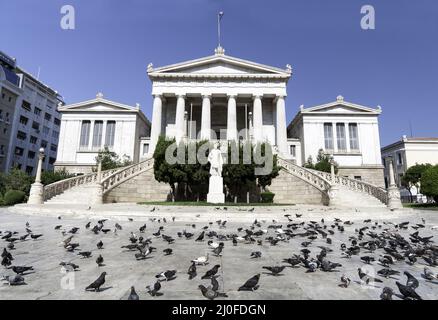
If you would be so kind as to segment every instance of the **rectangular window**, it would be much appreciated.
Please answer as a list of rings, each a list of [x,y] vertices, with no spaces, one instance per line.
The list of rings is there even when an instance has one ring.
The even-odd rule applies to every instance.
[[[27,136],[27,134],[25,132],[19,131],[17,133],[17,139],[22,140],[26,140]]]
[[[350,149],[354,151],[358,151],[359,150],[358,131],[358,127],[356,123],[353,123],[349,124],[349,137]]]
[[[44,135],[48,135],[50,130],[50,128],[46,126],[43,126],[43,130],[42,130]]]
[[[52,131],[52,137],[56,139],[60,138],[59,137],[59,132],[55,131]]]
[[[22,108],[28,111],[31,111],[31,104],[28,102],[24,100],[22,102]]]
[[[105,145],[109,147],[113,147],[114,146],[115,128],[115,121],[108,121],[107,123],[106,130]]]
[[[48,113],[45,113],[45,117],[44,115],[45,120],[50,121],[52,116]]]
[[[149,145],[150,144],[146,143],[144,144],[143,145],[143,155],[145,155],[149,153]]]
[[[28,175],[32,175],[33,169],[34,168],[30,166],[26,166],[26,170],[25,170]]]
[[[82,121],[81,133],[80,140],[80,147],[87,147],[89,143],[89,139],[91,122],[87,120],[83,120],[85,121]]]
[[[39,130],[40,124],[34,121],[32,125],[32,128],[38,131],[39,133]]]
[[[294,145],[290,145],[290,154],[294,157],[296,157],[296,146]]]
[[[49,164],[52,165],[55,163],[56,159],[57,158],[50,157],[49,160]]]
[[[28,121],[28,118],[23,116],[20,116],[20,123],[24,125],[27,125]]]
[[[60,126],[61,121],[57,118],[54,118],[54,123],[56,126]]]
[[[31,136],[30,139],[30,143],[35,144],[37,143],[38,139],[37,137],[33,136]]]
[[[324,133],[325,149],[328,150],[333,150],[333,128],[331,123],[324,123]]]
[[[15,150],[15,155],[20,156],[22,156],[24,151],[24,149],[19,147],[16,147]]]
[[[343,123],[338,123],[336,124],[337,142],[337,146],[339,151],[346,151],[346,143],[345,128],[345,124]]]
[[[48,143],[47,141],[43,140],[42,139],[41,146],[42,148],[46,148]]]
[[[42,110],[36,107],[35,106],[34,113],[35,115],[40,116],[41,114],[41,112]]]
[[[36,154],[34,151],[28,151],[28,158],[30,159],[34,159]]]
[[[102,142],[102,141],[103,121],[95,121],[94,125],[93,138],[92,144],[93,148],[97,148],[101,146]]]
[[[57,150],[57,145],[53,144],[52,143],[50,147],[51,151],[56,152]]]
[[[397,165],[402,165],[403,163],[402,155],[401,153],[397,153]]]

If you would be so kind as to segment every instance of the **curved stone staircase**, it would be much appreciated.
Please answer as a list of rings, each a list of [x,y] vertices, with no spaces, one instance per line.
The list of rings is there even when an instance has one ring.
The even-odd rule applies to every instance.
[[[383,189],[361,181],[317,171],[308,169],[297,165],[285,159],[278,158],[279,164],[285,172],[299,179],[305,184],[318,190],[322,194],[322,199],[321,203],[349,207],[384,207],[387,203],[387,191]],[[45,203],[52,203],[65,204],[76,203],[89,204],[93,203],[93,197],[96,189],[96,185],[100,184],[103,198],[113,189],[149,170],[153,169],[154,159],[150,158],[126,167],[101,172],[101,181],[96,173],[70,178],[44,187],[44,197]],[[293,192],[293,186],[291,190],[287,192]]]

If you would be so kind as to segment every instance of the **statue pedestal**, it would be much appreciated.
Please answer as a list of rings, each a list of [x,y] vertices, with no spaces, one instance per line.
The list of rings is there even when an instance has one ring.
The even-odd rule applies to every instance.
[[[219,176],[210,176],[209,181],[209,192],[207,195],[207,202],[210,203],[225,203],[225,196],[223,192],[223,178]]]

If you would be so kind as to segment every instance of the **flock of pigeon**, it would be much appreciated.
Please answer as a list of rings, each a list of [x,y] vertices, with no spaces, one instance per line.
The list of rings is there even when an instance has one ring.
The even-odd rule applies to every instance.
[[[210,258],[226,255],[228,247],[243,246],[251,246],[252,253],[247,257],[248,261],[262,258],[262,249],[266,246],[288,246],[292,241],[300,245],[301,249],[290,256],[283,259],[280,264],[261,266],[266,272],[260,272],[248,277],[248,280],[235,290],[252,292],[258,289],[261,274],[275,277],[283,274],[286,270],[304,268],[306,273],[340,271],[340,288],[348,288],[354,276],[359,284],[368,285],[382,283],[383,278],[396,280],[393,289],[384,285],[380,296],[381,300],[392,300],[394,296],[404,299],[422,300],[416,290],[424,280],[437,285],[438,276],[433,270],[437,268],[438,246],[433,243],[433,236],[422,236],[423,231],[427,229],[424,219],[419,223],[404,222],[397,224],[388,221],[380,222],[369,219],[359,222],[346,221],[336,218],[329,222],[322,219],[318,221],[305,221],[301,214],[284,214],[281,219],[269,221],[256,219],[250,224],[236,228],[229,228],[226,220],[210,221],[200,228],[193,224],[187,224],[183,229],[172,235],[168,227],[175,222],[175,218],[150,218],[148,223],[134,229],[131,217],[128,226],[122,227],[118,222],[112,227],[105,218],[93,225],[89,222],[83,227],[63,228],[63,224],[55,225],[55,232],[59,232],[63,239],[60,244],[71,256],[70,261],[63,261],[59,264],[68,272],[80,272],[80,266],[72,262],[78,256],[82,259],[92,259],[93,251],[82,251],[77,240],[79,233],[84,232],[95,234],[97,251],[96,264],[97,268],[105,268],[104,259],[105,246],[99,236],[103,234],[118,236],[119,231],[126,228],[130,234],[126,244],[117,249],[123,252],[133,252],[133,262],[151,259],[153,251],[157,253],[156,242],[163,242],[166,247],[162,252],[165,257],[174,254],[172,246],[176,241],[193,241],[197,243],[205,243],[205,248],[211,250],[203,256],[196,257],[187,262],[187,270],[166,270],[156,275],[153,284],[146,286],[145,290],[152,297],[163,296],[162,285],[178,277],[186,277],[192,283],[197,279],[208,280],[210,285],[199,284],[198,289],[205,298],[212,300],[220,297],[227,298],[227,293],[220,289],[218,278],[221,264],[215,264],[206,271],[198,272],[210,263]],[[24,241],[43,241],[45,236],[33,232],[27,221],[24,232],[0,230],[0,236],[5,245],[1,254],[2,266],[7,270],[12,270],[14,274],[3,276],[2,280],[11,286],[25,285],[25,274],[36,272],[32,266],[14,264],[13,250]],[[348,275],[342,273],[342,260],[358,256],[364,265],[356,270],[358,275]],[[100,292],[106,280],[106,271],[84,289],[88,291]],[[405,265],[424,265],[422,274],[416,277],[406,270],[402,276],[398,270]],[[337,234],[343,234],[347,228],[351,234],[346,242],[333,241]],[[135,288],[132,285],[128,300],[140,300]],[[375,275],[368,273],[368,264],[379,269]]]

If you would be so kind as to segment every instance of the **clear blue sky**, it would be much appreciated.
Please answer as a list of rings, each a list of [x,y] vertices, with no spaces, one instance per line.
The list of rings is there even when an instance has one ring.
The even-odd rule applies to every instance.
[[[296,113],[300,105],[310,106],[333,101],[339,93],[348,101],[374,107],[381,105],[383,109],[380,124],[382,145],[398,140],[402,134],[410,135],[409,124],[411,120],[414,136],[438,136],[438,1],[434,0],[260,0],[40,0],[0,0],[1,15],[0,24],[0,49],[16,58],[20,66],[34,74],[41,68],[41,80],[58,90],[69,104],[92,98],[101,90],[107,98],[132,105],[139,102],[147,116],[151,115],[151,86],[146,74],[146,65],[152,61],[156,67],[212,54],[217,43],[216,28],[216,14],[223,9],[223,45],[229,55],[283,68],[288,63],[292,65],[294,74],[288,85],[287,111],[289,121]],[[60,8],[67,3],[76,8],[76,30],[65,31],[60,28]],[[368,4],[374,5],[376,12],[376,30],[365,31],[360,28],[361,6]]]

